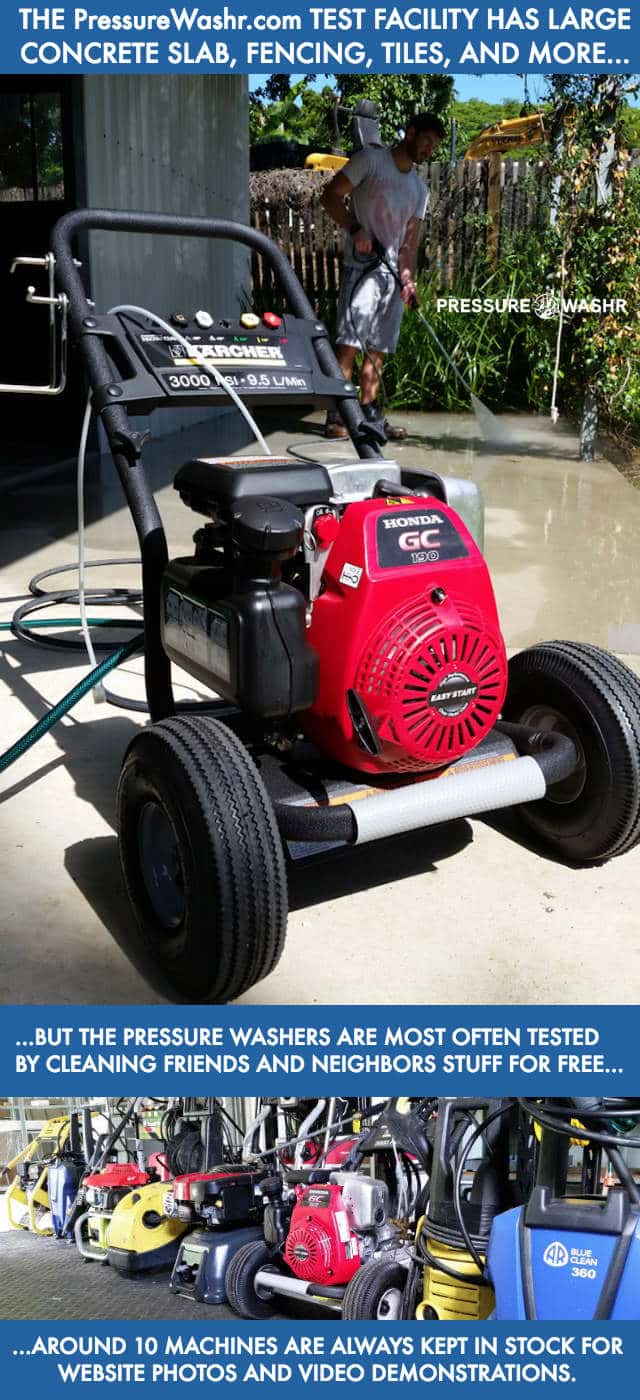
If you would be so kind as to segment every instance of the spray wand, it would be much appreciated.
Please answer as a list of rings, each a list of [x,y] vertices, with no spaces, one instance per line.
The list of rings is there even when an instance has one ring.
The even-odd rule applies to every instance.
[[[416,294],[407,303],[416,313],[469,398],[480,429],[484,438],[495,442],[504,440],[504,431],[493,413],[475,394],[419,306]],[[375,237],[372,241],[372,251],[379,264],[384,266],[391,273],[401,293],[404,288],[398,272],[389,262],[382,244]]]

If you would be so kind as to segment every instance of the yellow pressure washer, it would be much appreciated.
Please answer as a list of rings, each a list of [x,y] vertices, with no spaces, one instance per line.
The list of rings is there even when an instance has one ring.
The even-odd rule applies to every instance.
[[[158,1173],[161,1179],[151,1180],[122,1195],[115,1205],[109,1222],[106,1248],[108,1263],[122,1274],[127,1276],[174,1266],[183,1237],[194,1224],[166,1214],[167,1198],[172,1198],[173,1178],[186,1170],[196,1171],[204,1168],[207,1161],[218,1162],[224,1159],[224,1110],[217,1099],[204,1100],[186,1099],[170,1105],[163,1116],[159,1130],[163,1148],[143,1162],[140,1155],[145,1143],[137,1142],[138,1164]]]
[[[428,1205],[416,1228],[415,1249],[403,1302],[403,1315],[420,1320],[480,1321],[491,1316],[495,1303],[494,1293],[485,1276],[486,1248],[494,1217],[518,1199],[517,1189],[510,1176],[510,1150],[512,1130],[519,1119],[514,1100],[453,1098],[439,1100]]]
[[[15,1175],[6,1193],[7,1217],[10,1228],[28,1230],[39,1235],[49,1235],[54,1232],[51,1226],[41,1224],[50,1209],[48,1190],[48,1174],[50,1162],[65,1143],[69,1133],[70,1121],[68,1116],[60,1116],[47,1121],[34,1139],[5,1166],[4,1170],[7,1175],[15,1170]]]
[[[106,1245],[108,1261],[119,1273],[130,1275],[153,1269],[159,1269],[173,1266],[182,1237],[190,1227],[180,1220],[168,1218],[165,1214],[165,1198],[168,1188],[167,1181],[155,1181],[139,1187],[122,1197],[115,1206],[110,1221]]]

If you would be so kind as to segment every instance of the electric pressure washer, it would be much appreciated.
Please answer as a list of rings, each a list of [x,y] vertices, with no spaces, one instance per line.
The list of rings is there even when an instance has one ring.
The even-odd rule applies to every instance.
[[[518,807],[536,838],[565,861],[594,864],[630,849],[640,837],[640,681],[620,661],[594,646],[557,641],[532,647],[507,661],[490,576],[481,553],[483,504],[475,484],[411,469],[382,458],[379,428],[364,419],[354,388],[343,380],[328,338],[282,251],[257,230],[226,221],[92,210],[67,214],[53,232],[51,309],[76,344],[138,534],[142,558],[145,673],[150,725],[137,734],[125,755],[118,791],[119,854],[133,916],[128,953],[165,994],[177,999],[220,1002],[238,997],[275,968],[284,943],[287,913],[286,855],[346,847],[501,808]],[[236,241],[267,258],[288,304],[283,312],[223,321],[207,310],[158,313],[129,306],[104,315],[89,302],[73,252],[74,239],[93,230]],[[144,471],[144,439],[130,419],[164,406],[217,405],[231,396],[252,424],[249,405],[308,405],[338,408],[358,458],[330,463],[270,457],[254,423],[262,454],[228,459],[211,454],[181,466],[174,483],[186,505],[203,518],[191,556],[169,561],[165,533]],[[173,700],[171,662],[198,678],[219,697],[188,713]],[[66,706],[137,646],[135,639],[89,676]],[[63,703],[10,751],[13,758],[64,711]]]
[[[500,1320],[638,1320],[640,1313],[640,1187],[628,1158],[640,1168],[640,1099],[578,1098],[562,1100],[520,1101],[539,1129],[541,1138],[535,1186],[525,1204],[494,1219],[487,1254],[487,1272],[495,1292],[495,1317]],[[608,1183],[603,1182],[603,1161],[605,1153],[616,1180]]]
[[[6,1193],[7,1217],[10,1228],[28,1230],[39,1235],[50,1235],[55,1229],[55,1220],[51,1225],[52,1205],[49,1191],[50,1169],[58,1154],[65,1151],[70,1132],[70,1116],[59,1116],[47,1121],[40,1131],[4,1168],[4,1173],[15,1173]]]
[[[424,1214],[417,1224],[414,1255],[406,1283],[402,1315],[422,1320],[481,1320],[490,1317],[494,1307],[494,1294],[486,1274],[486,1253],[491,1226],[495,1217],[515,1203],[517,1189],[510,1171],[510,1150],[516,1110],[514,1101],[463,1098],[439,1099],[428,1200]],[[472,1177],[465,1184],[465,1171]]]
[[[58,1239],[70,1239],[73,1233],[71,1226],[72,1214],[81,1184],[87,1170],[94,1148],[91,1110],[87,1107],[81,1114],[77,1111],[70,1112],[68,1133],[60,1134],[57,1151],[48,1168],[48,1191],[53,1231]]]

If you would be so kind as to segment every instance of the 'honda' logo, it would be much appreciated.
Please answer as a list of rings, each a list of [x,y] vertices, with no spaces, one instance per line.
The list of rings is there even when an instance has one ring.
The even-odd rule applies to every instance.
[[[386,530],[405,529],[409,527],[418,527],[428,525],[439,525],[443,523],[443,517],[436,513],[426,513],[422,514],[407,516],[388,516],[384,517],[384,526]]]
[[[559,1241],[553,1241],[544,1249],[543,1258],[544,1263],[554,1268],[558,1268],[566,1266],[569,1261],[569,1254],[567,1249],[563,1243]]]

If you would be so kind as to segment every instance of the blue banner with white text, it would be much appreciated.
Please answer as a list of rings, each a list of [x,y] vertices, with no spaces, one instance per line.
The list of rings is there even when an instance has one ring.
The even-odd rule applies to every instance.
[[[23,5],[7,0],[0,15],[0,43],[4,73],[63,74],[118,72],[196,73],[254,73],[287,72],[440,74],[451,73],[595,72],[630,73],[640,65],[640,17],[636,6],[505,5],[431,6],[362,4],[351,6],[313,5],[302,9],[278,0],[267,6],[250,2],[239,8],[223,4],[161,6],[145,2],[129,9],[119,0],[90,0],[84,5]]]

